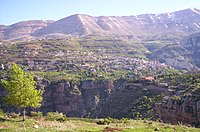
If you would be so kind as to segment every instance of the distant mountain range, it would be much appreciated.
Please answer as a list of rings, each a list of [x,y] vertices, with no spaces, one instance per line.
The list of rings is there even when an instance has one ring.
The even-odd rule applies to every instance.
[[[180,37],[192,34],[200,31],[200,9],[186,9],[182,10],[168,13],[156,14],[145,14],[134,16],[103,16],[95,17],[83,14],[78,14],[74,15],[61,19],[57,21],[48,20],[48,21],[41,20],[25,21],[19,22],[15,24],[7,26],[3,25],[0,25],[0,40],[13,40],[36,39],[53,39],[64,38],[74,36],[80,37],[89,35],[108,36],[116,36],[125,37],[129,39],[137,39],[146,38],[150,39],[153,38],[157,38],[166,39],[170,34],[174,37]]]

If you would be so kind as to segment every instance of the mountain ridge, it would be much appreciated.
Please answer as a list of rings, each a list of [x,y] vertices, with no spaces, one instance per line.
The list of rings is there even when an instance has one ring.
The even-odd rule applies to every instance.
[[[25,21],[17,23],[7,26],[1,25],[0,30],[0,39],[5,40],[13,40],[22,38],[25,36],[29,39],[64,38],[75,36],[80,37],[89,35],[110,36],[128,36],[132,35],[136,38],[141,36],[145,36],[150,37],[157,35],[161,35],[166,36],[164,35],[174,33],[179,36],[183,36],[192,34],[200,31],[200,9],[186,9],[178,11],[171,12],[158,14],[144,14],[133,16],[134,15],[128,16],[92,16],[85,14],[77,14],[66,17],[56,21],[52,21],[46,22],[41,20]],[[25,33],[20,34],[21,31],[17,28],[12,26],[21,23]],[[26,22],[33,22],[36,21],[40,22],[36,24],[35,23],[34,27],[27,26]],[[8,32],[8,29],[14,32]]]

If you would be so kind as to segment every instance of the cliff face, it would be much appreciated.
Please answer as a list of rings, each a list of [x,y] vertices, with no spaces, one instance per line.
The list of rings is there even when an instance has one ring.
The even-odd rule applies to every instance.
[[[56,111],[61,112],[65,114],[70,117],[81,117],[102,118],[107,117],[120,118],[124,117],[133,118],[139,117],[140,118],[144,118],[149,117],[149,111],[153,116],[158,115],[159,118],[165,122],[170,123],[176,124],[180,122],[193,125],[198,126],[200,121],[200,107],[199,88],[193,91],[188,94],[182,92],[183,89],[178,89],[170,91],[165,87],[159,87],[152,83],[130,82],[126,80],[119,80],[115,81],[109,80],[105,80],[97,82],[91,81],[83,81],[79,84],[75,84],[71,82],[66,81],[62,81],[51,83],[44,79],[39,79],[35,78],[39,85],[37,87],[44,90],[43,97],[42,106],[38,109],[44,113],[52,111]],[[161,101],[163,102],[156,105],[149,106],[148,97],[151,103],[152,99],[161,93],[165,93],[166,97]],[[4,110],[13,111],[14,107],[4,106]],[[0,88],[1,96],[5,95],[5,91]]]
[[[116,118],[129,117],[133,117],[134,112],[132,112],[135,106],[138,99],[143,96],[147,96],[152,97],[161,93],[168,93],[167,89],[163,88],[153,85],[145,85],[141,83],[130,83],[124,80],[113,81],[109,80],[99,81],[101,82],[87,81],[83,81],[78,85],[76,85],[71,82],[62,81],[50,84],[46,87],[43,96],[44,98],[42,104],[41,110],[45,113],[51,111],[58,111],[64,113],[68,116],[83,117],[91,117],[95,118],[104,117],[112,117]]]
[[[148,105],[143,98],[144,96],[149,97],[154,97],[164,92],[166,96],[161,103],[156,105],[152,107],[154,109],[151,113],[158,116],[158,117],[165,122],[176,124],[180,122],[185,124],[189,124],[193,125],[198,126],[200,121],[200,101],[199,94],[200,92],[198,88],[192,90],[186,86],[180,86],[171,91],[166,88],[160,87],[152,83],[148,84],[139,82],[130,82],[126,80],[119,80],[115,81],[109,80],[104,80],[99,82],[89,81],[83,81],[76,85],[71,82],[63,81],[58,82],[49,84],[45,81],[39,82],[45,86],[46,84],[45,90],[43,95],[44,99],[42,103],[40,110],[45,113],[51,111],[56,111],[64,113],[68,116],[73,117],[83,117],[102,118],[107,117],[120,118],[125,117],[134,118],[139,116],[135,116],[138,112],[140,113],[139,117],[148,117],[149,108],[143,105]],[[144,102],[142,106],[141,103]]]
[[[191,91],[192,94],[188,94],[183,92],[177,91],[174,93],[176,94],[170,97],[164,99],[163,102],[156,105],[156,111],[159,116],[160,119],[165,122],[168,123],[176,124],[180,123],[187,124],[191,124],[200,127],[200,98],[199,96],[200,90],[198,89]],[[189,90],[188,88],[187,90]]]
[[[76,85],[71,82],[61,81],[62,82],[53,83],[47,86],[43,95],[44,98],[41,109],[44,113],[51,111],[58,111],[64,113],[69,116],[82,117],[84,117],[88,115],[92,110],[97,108],[99,105],[101,100],[107,99],[110,95],[110,92],[114,89],[113,82],[108,80],[109,81],[104,81],[100,83],[95,82],[91,81],[84,81],[79,84],[81,85]]]
[[[190,124],[199,125],[200,121],[200,100],[197,101],[197,98],[193,97],[186,97],[179,101],[176,101],[172,99],[171,98],[164,103],[157,106],[157,109],[156,107],[159,116],[161,120],[165,121],[164,122],[176,124],[179,123]]]

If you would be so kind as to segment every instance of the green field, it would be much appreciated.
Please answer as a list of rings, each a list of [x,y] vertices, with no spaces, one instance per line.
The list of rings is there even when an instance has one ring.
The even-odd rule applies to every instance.
[[[44,117],[36,118],[27,117],[27,121],[21,121],[21,118],[17,117],[18,118],[7,118],[3,117],[5,118],[0,118],[0,131],[11,132],[15,131],[18,132],[59,132],[90,132],[112,132],[116,131],[131,132],[144,132],[142,131],[151,132],[155,131],[170,132],[199,132],[200,130],[199,128],[190,127],[179,124],[180,125],[174,125],[166,124],[159,122],[158,122],[143,120],[120,119],[122,120],[115,119],[112,119],[111,123],[106,125],[100,125],[96,123],[101,119],[74,118],[66,118],[66,120],[62,121],[51,121]]]

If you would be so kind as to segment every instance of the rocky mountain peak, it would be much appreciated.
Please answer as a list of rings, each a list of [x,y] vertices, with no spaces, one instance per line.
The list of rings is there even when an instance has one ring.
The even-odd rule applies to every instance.
[[[167,14],[173,14],[177,16],[178,17],[187,17],[191,18],[189,17],[199,16],[200,14],[200,10],[199,10],[195,8],[190,8],[182,10],[169,13]]]
[[[197,14],[200,14],[200,10],[195,8],[189,8],[190,10]]]
[[[55,35],[57,34],[67,36],[67,35],[69,36],[71,35],[80,36],[86,33],[85,28],[84,26],[88,26],[86,25],[90,23],[88,21],[90,18],[90,16],[82,14],[77,14],[70,16],[59,20],[51,24],[46,27],[39,30],[33,33],[32,35],[39,36],[43,36],[51,34],[52,36],[53,34]]]

